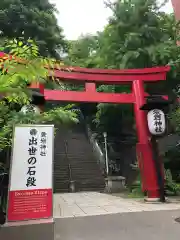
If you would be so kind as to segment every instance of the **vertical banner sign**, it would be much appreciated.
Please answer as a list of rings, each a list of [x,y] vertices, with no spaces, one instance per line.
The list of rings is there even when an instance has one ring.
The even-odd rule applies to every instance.
[[[14,133],[13,144],[13,148],[11,164],[11,173],[9,189],[8,209],[7,220],[8,222],[13,221],[20,221],[37,219],[50,218],[52,217],[53,201],[52,177],[53,161],[53,151],[54,131],[54,127],[51,125],[20,125],[15,127]]]

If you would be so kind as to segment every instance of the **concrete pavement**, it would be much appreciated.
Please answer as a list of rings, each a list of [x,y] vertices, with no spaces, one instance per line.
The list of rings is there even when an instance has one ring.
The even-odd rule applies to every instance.
[[[166,210],[176,210],[180,209],[180,202],[160,204],[156,204],[144,203],[143,200],[127,199],[106,194],[99,193],[95,192],[79,192],[81,193],[76,193],[54,194],[54,216],[56,219],[61,218],[72,218],[97,215],[104,215],[120,213],[137,212],[144,212]]]
[[[55,228],[55,240],[116,240],[118,239],[127,240],[179,240],[180,238],[180,224],[174,221],[175,218],[180,216],[180,209],[175,211],[166,211],[136,212],[116,214],[83,217],[67,218],[56,219]]]
[[[93,192],[76,193],[56,194],[54,198],[55,235],[55,240],[115,240],[119,239],[126,240],[140,240],[144,239],[149,240],[155,239],[160,240],[180,240],[180,223],[175,222],[175,218],[180,217],[180,202],[178,201],[173,203],[157,204],[144,203],[143,200],[127,199],[115,196]]]
[[[7,228],[2,228],[0,231],[0,240],[6,239],[9,240],[14,237],[21,240],[35,239],[42,240],[53,240],[51,236],[53,236],[52,232],[54,232],[54,240],[115,240],[119,239],[126,240],[153,240],[180,240],[180,223],[175,222],[175,218],[180,217],[180,205],[179,201],[173,203],[161,204],[146,204],[141,200],[125,199],[120,197],[94,192],[85,192],[83,193],[76,193],[56,194],[54,197],[54,210],[55,230],[52,224],[50,225],[40,224],[32,225],[30,224],[11,229]]]

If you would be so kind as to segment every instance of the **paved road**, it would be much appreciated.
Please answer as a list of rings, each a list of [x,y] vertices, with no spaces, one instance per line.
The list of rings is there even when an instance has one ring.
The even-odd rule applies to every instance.
[[[124,199],[120,197],[112,196],[107,194],[103,194],[92,192],[86,193],[78,193],[56,194],[54,197],[54,206],[55,230],[54,229],[54,224],[37,224],[33,225],[29,223],[18,227],[4,228],[0,229],[0,240],[13,240],[11,239],[27,240],[106,240],[164,240],[180,240],[180,223],[175,222],[175,218],[180,217],[180,203],[179,201],[163,204],[147,204],[142,201],[130,199]],[[53,233],[55,233],[54,239],[53,238]]]
[[[102,215],[122,213],[135,212],[151,211],[162,210],[180,210],[180,201],[162,204],[145,203],[145,202],[133,199],[124,199],[120,197],[94,192],[79,192],[81,193],[76,193],[54,194],[54,218],[67,218],[72,217],[72,218],[89,216],[98,215]]]
[[[91,216],[76,218],[68,218],[56,219],[55,228],[55,240],[115,240],[119,239],[126,240],[178,240],[180,239],[180,223],[175,222],[174,220],[176,217],[180,217],[180,210],[175,210],[171,211],[142,212],[125,213],[107,215]]]

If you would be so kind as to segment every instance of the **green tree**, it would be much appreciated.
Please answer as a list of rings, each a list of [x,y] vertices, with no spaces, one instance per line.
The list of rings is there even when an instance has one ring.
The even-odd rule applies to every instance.
[[[88,35],[83,35],[78,38],[77,40],[69,41],[69,46],[68,55],[66,60],[69,64],[78,66],[83,67],[97,67],[97,51],[99,47],[99,35],[92,35],[86,34]]]
[[[94,52],[93,58],[93,62],[96,67],[107,68],[127,69],[132,68],[143,68],[148,67],[170,65],[172,69],[166,82],[157,83],[152,86],[146,84],[147,91],[150,93],[156,93],[160,94],[165,92],[172,95],[174,89],[178,90],[180,71],[180,47],[176,44],[179,37],[179,23],[175,21],[174,15],[165,13],[161,10],[161,6],[156,3],[159,1],[153,0],[117,0],[113,3],[106,4],[112,9],[112,14],[107,25],[102,33],[98,34],[98,46]],[[113,86],[109,87],[105,86],[101,86],[101,91],[119,92],[128,92],[130,89],[123,86]],[[76,54],[76,62],[77,64],[81,63],[81,56],[83,55]],[[86,63],[90,58],[85,59],[83,56],[83,62]],[[80,40],[77,44],[81,44]]]
[[[109,5],[111,8],[113,13],[109,21],[109,23],[104,30],[99,53],[101,60],[101,67],[126,69],[131,68],[141,68],[157,66],[171,65],[172,69],[171,73],[168,76],[168,81],[167,81],[154,87],[149,87],[149,90],[153,92],[158,90],[160,95],[161,89],[172,95],[172,89],[178,85],[179,73],[180,67],[179,63],[180,57],[180,47],[176,44],[179,37],[179,22],[176,22],[173,14],[168,14],[161,11],[161,6],[158,5],[156,0],[138,0],[126,1],[118,0],[114,3]]]
[[[31,0],[33,1],[27,0],[0,0],[0,29],[2,37],[10,38],[17,38],[23,35],[26,41],[29,37],[37,42],[36,43],[39,47],[41,55],[46,56],[59,57],[58,53],[63,51],[66,47],[66,43],[63,36],[62,32],[62,28],[58,26],[57,21],[55,14],[57,10],[53,4],[50,4],[48,0]]]
[[[100,53],[105,57],[105,62],[108,62],[111,68],[142,68],[168,64],[172,60],[176,61],[179,54],[176,44],[178,37],[177,31],[178,29],[173,15],[162,12],[156,0],[134,0],[128,1],[118,0],[110,6],[113,12],[108,24],[103,32],[104,36]]]
[[[44,58],[39,55],[38,48],[32,40],[28,40],[28,44],[24,45],[23,41],[19,41],[15,39],[7,42],[6,47],[10,49],[11,56],[7,55],[1,60],[0,85],[1,98],[0,103],[0,150],[2,150],[8,146],[11,146],[12,134],[13,126],[16,124],[25,124],[46,123],[51,122],[66,125],[73,122],[77,122],[77,112],[72,110],[72,106],[69,105],[65,107],[57,107],[48,111],[46,111],[41,114],[30,113],[24,114],[20,111],[22,105],[27,105],[31,104],[31,90],[27,88],[27,84],[31,84],[33,82],[41,82],[46,83],[49,75],[49,68],[52,69],[54,61]],[[60,67],[61,64],[55,64]]]
[[[79,39],[73,43],[74,49],[73,47],[69,53],[70,59],[72,60],[73,64],[88,67],[125,69],[140,68],[169,65],[171,66],[171,72],[168,74],[167,81],[163,81],[150,85],[145,85],[147,92],[158,94],[168,94],[177,97],[179,90],[180,66],[180,47],[176,44],[179,39],[179,22],[176,22],[173,14],[164,13],[156,0],[117,0],[113,3],[106,4],[112,9],[112,14],[107,25],[102,32],[93,37],[96,41],[96,45],[92,47],[91,41],[87,41],[86,36]],[[117,105],[99,104],[97,108],[97,112],[94,120],[100,132],[101,131],[111,131],[110,126],[117,126],[120,128],[124,128],[122,122],[128,122],[131,126],[133,123],[133,112],[131,108],[121,105]],[[103,85],[98,87],[98,91],[109,92],[130,92],[130,87],[120,85],[108,86]],[[176,123],[180,119],[178,111],[176,113]],[[93,48],[93,57],[89,55]],[[180,126],[180,122],[176,125]]]

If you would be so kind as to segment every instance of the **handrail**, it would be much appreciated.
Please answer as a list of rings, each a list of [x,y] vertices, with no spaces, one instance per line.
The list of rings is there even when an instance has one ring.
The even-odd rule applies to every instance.
[[[97,141],[95,138],[95,134],[93,134],[91,129],[90,128],[88,124],[87,123],[86,128],[87,135],[91,144],[93,148],[93,151],[96,157],[98,164],[99,164],[102,171],[105,172],[105,168],[106,166],[105,161],[105,157],[102,150]]]
[[[65,150],[66,158],[68,162],[68,166],[69,178],[70,183],[72,180],[72,171],[70,162],[68,156],[68,150],[67,141],[64,141],[65,146]]]
[[[85,132],[86,136],[88,139],[92,147],[92,149],[98,164],[99,164],[100,168],[103,173],[104,175],[106,171],[106,166],[104,153],[103,152],[101,148],[95,138],[95,134],[93,134],[91,129],[88,123],[87,123],[85,118],[82,112],[80,110],[79,115],[80,120],[83,122],[83,128]]]

